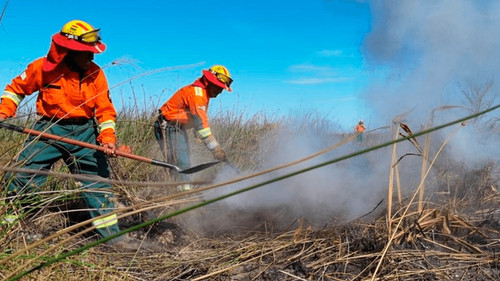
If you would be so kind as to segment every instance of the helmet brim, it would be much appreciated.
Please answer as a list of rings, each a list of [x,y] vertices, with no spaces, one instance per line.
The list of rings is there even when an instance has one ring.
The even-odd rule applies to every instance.
[[[100,53],[104,52],[106,48],[105,44],[99,41],[94,43],[86,43],[71,39],[59,33],[52,35],[52,41],[56,44],[71,50],[78,51],[89,51],[93,53]]]
[[[204,77],[211,83],[230,92],[232,91],[231,88],[217,78],[214,74],[207,70],[203,70],[202,72]]]

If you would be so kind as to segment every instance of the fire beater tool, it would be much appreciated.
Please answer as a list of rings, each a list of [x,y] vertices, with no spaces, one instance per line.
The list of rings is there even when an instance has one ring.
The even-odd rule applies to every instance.
[[[76,140],[48,133],[42,132],[35,130],[2,122],[0,122],[0,127],[1,127],[18,132],[41,137],[41,138],[53,140],[97,150],[104,152],[105,148],[97,145]],[[148,163],[154,165],[163,167],[171,169],[179,173],[186,174],[190,174],[195,173],[210,167],[221,162],[215,161],[202,164],[185,169],[181,169],[181,168],[175,165],[161,161],[140,156],[125,152],[120,150],[116,150],[114,155],[124,157]]]

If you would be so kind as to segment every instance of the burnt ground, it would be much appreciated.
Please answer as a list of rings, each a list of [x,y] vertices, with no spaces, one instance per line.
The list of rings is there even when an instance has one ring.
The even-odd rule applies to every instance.
[[[481,215],[482,219],[470,217],[466,218],[440,209],[428,209],[418,214],[410,215],[400,220],[395,220],[392,224],[402,223],[392,235],[388,236],[385,218],[379,217],[372,221],[352,221],[348,223],[319,230],[315,230],[299,219],[293,230],[272,232],[263,230],[239,231],[206,234],[201,236],[174,222],[162,222],[152,227],[149,233],[143,233],[147,240],[162,245],[155,250],[140,252],[139,266],[134,274],[139,278],[150,280],[370,280],[376,272],[376,280],[500,280],[499,260],[497,253],[500,249],[500,226],[493,213]],[[124,266],[131,261],[124,254],[119,260],[114,259],[113,264],[120,263]],[[263,213],[257,213],[254,222],[261,222]]]
[[[301,218],[282,219],[285,212],[280,207],[256,212],[231,212],[234,224],[215,220],[216,225],[232,225],[231,228],[215,228],[208,224],[195,228],[182,215],[159,222],[131,233],[133,237],[143,240],[146,246],[138,251],[133,251],[102,245],[91,248],[84,256],[74,256],[80,262],[58,262],[68,270],[87,274],[96,270],[107,273],[102,280],[335,280],[500,280],[500,223],[500,198],[494,187],[487,190],[465,200],[443,200],[441,204],[429,203],[419,212],[405,206],[393,212],[394,216],[390,223],[390,232],[385,210],[381,209],[361,218],[341,223],[337,221],[320,226]],[[10,246],[16,244],[20,247],[22,239],[28,245],[61,229],[85,219],[84,213],[70,213],[63,216],[64,206],[58,206],[42,212],[35,220],[23,222],[22,227],[13,232],[8,242]],[[122,229],[133,226],[159,215],[155,212],[145,212],[128,217],[120,221]],[[95,234],[89,234],[64,244],[63,252],[75,249],[97,238]],[[28,280],[44,280],[34,271]],[[331,217],[340,218],[341,213]],[[43,249],[54,242],[48,242]]]

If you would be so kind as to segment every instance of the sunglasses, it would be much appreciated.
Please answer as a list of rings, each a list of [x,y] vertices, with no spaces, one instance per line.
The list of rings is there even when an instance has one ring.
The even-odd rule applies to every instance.
[[[61,32],[62,35],[67,37],[71,39],[74,39],[81,42],[88,43],[95,43],[101,40],[100,33],[100,29],[95,29],[97,30],[89,31],[91,32],[84,33],[79,36],[67,33]]]
[[[224,83],[227,87],[231,87],[230,86],[233,81],[233,79],[232,79],[226,75],[223,74],[212,70],[210,68],[210,72],[216,76],[218,80]]]

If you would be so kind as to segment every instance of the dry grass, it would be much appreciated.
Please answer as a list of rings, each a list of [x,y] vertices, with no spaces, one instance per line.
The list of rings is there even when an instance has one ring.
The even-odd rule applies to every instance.
[[[87,228],[77,225],[86,219],[84,212],[74,213],[75,209],[83,209],[74,193],[73,178],[64,175],[64,167],[56,167],[52,176],[54,180],[47,190],[57,187],[59,193],[42,195],[48,202],[36,216],[18,223],[9,229],[0,225],[0,278],[12,277],[28,269],[35,269],[21,280],[500,280],[498,252],[500,248],[500,226],[498,222],[500,197],[497,190],[498,168],[494,162],[488,162],[473,171],[459,165],[445,165],[437,160],[447,157],[445,153],[431,152],[429,138],[424,141],[425,165],[412,167],[425,183],[425,189],[403,188],[398,168],[405,160],[396,158],[396,150],[407,154],[406,148],[394,146],[391,163],[382,163],[393,168],[389,175],[388,196],[383,204],[387,208],[350,221],[345,221],[319,228],[308,224],[307,220],[296,217],[293,224],[279,229],[271,227],[281,208],[241,213],[231,213],[233,217],[246,216],[253,228],[230,231],[214,231],[209,234],[197,232],[182,222],[182,215],[158,222],[131,234],[155,247],[135,252],[123,252],[108,246],[98,245],[42,268],[33,268],[38,264],[78,248],[98,239],[92,232],[82,233]],[[110,159],[113,172],[113,184],[123,229],[203,201],[198,192],[219,188],[209,184],[225,166],[220,165],[196,175],[193,180],[206,183],[193,192],[177,193],[172,173],[156,167],[126,159]],[[226,113],[212,121],[214,131],[229,154],[231,162],[244,173],[236,177],[250,177],[254,174],[270,172],[261,170],[262,165],[256,151],[267,151],[261,146],[261,139],[275,133],[276,129],[283,125],[284,120],[266,118],[260,115],[248,119]],[[134,153],[155,158],[160,157],[154,141],[151,126],[154,116],[136,109],[120,113],[118,133],[119,142],[131,146]],[[356,137],[348,134],[323,150],[276,169],[290,166],[329,152],[352,142]],[[193,140],[192,147],[197,152],[194,161],[203,162],[211,158],[200,144]],[[3,165],[8,165],[15,155],[11,147],[4,145],[0,153]],[[366,146],[388,136],[383,131],[366,136]],[[2,141],[15,139],[22,143],[22,136],[1,130]],[[425,170],[436,171],[431,182]],[[55,195],[64,196],[65,200],[51,201]],[[7,207],[2,205],[0,215],[6,212]],[[446,146],[446,140],[433,145]],[[396,193],[391,192],[396,182]],[[330,214],[333,218],[343,214]]]

